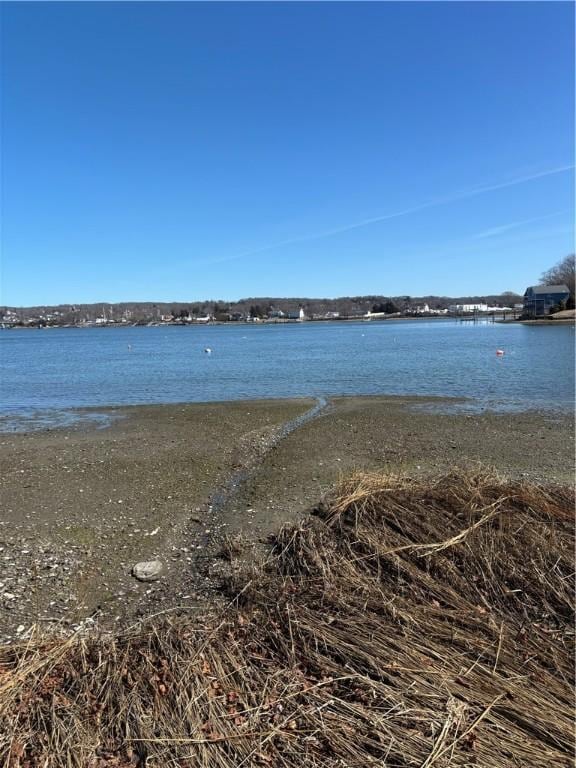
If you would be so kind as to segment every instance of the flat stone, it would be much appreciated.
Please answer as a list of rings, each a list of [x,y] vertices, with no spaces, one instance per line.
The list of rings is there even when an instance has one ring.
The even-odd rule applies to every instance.
[[[132,575],[138,580],[144,582],[152,582],[159,579],[163,569],[163,565],[161,561],[157,560],[147,561],[140,562],[133,566],[132,571]]]

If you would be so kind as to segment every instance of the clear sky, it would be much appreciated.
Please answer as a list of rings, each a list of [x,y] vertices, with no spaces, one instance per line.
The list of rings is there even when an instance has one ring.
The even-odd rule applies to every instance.
[[[267,3],[3,3],[2,278],[1,304],[18,305],[134,300],[183,301],[254,296],[457,295],[519,291],[574,248],[574,95],[573,3],[543,2]]]

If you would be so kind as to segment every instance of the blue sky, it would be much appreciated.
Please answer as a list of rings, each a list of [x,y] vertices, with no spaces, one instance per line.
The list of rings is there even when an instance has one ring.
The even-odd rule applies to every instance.
[[[40,3],[3,3],[2,258],[0,303],[11,305],[90,301],[232,299],[248,296],[332,296],[365,294],[458,295],[521,291],[574,247],[574,151],[573,4],[552,2],[260,3]]]

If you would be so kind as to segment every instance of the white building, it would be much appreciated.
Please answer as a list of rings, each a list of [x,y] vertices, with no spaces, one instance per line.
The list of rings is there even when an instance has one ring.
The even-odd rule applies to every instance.
[[[449,305],[448,309],[449,312],[458,313],[485,312],[489,311],[488,305],[484,303],[476,303],[472,304],[461,304]]]

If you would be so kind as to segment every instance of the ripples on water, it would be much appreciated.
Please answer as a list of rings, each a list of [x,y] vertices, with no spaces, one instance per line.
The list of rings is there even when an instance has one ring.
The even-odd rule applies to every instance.
[[[43,428],[53,423],[67,424],[79,417],[69,409],[132,404],[217,401],[256,398],[382,394],[466,397],[472,400],[464,407],[506,409],[547,408],[571,410],[574,400],[574,327],[435,321],[388,321],[348,323],[309,323],[278,325],[243,325],[24,330],[0,330],[2,403],[0,407],[0,430]],[[79,414],[105,426],[108,415]],[[504,357],[496,357],[496,348],[505,350]]]

